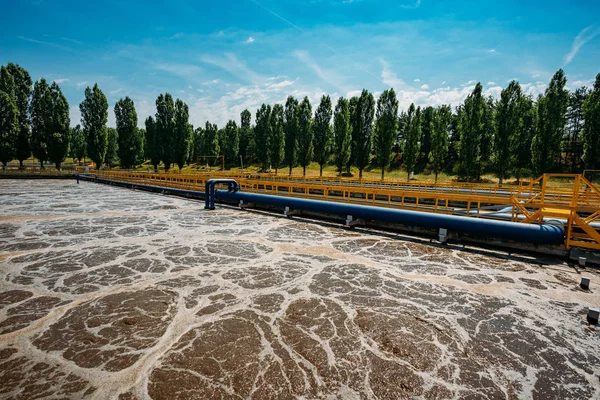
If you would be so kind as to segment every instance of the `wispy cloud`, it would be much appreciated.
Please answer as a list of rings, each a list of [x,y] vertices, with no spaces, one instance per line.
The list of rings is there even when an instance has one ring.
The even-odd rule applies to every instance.
[[[189,64],[167,63],[155,65],[156,69],[163,71],[165,71],[178,76],[187,80],[198,82],[202,75],[203,71],[201,67],[195,65]]]
[[[120,93],[124,89],[120,88],[116,88],[118,89],[112,90],[109,92],[111,95],[115,95]]]
[[[417,1],[411,4],[401,4],[400,7],[406,9],[415,9],[419,7],[421,3],[421,0],[417,0]]]
[[[577,54],[582,46],[586,43],[591,40],[600,33],[600,29],[590,25],[582,30],[576,37],[573,42],[569,53],[565,55],[563,67],[569,64]]]
[[[255,42],[255,40],[251,35],[245,42],[246,44],[250,44]]]
[[[55,79],[52,81],[58,84],[61,84],[70,80],[67,78],[62,78],[60,79]]]
[[[340,79],[339,74],[327,71],[320,66],[312,57],[308,51],[302,50],[297,50],[293,52],[293,56],[303,63],[313,71],[320,79],[336,88],[344,93],[348,90]]]
[[[427,90],[429,89],[429,85],[428,84],[424,84],[420,87],[422,88],[420,89]]]
[[[383,59],[379,59],[382,65],[381,79],[385,84],[394,88],[399,89],[407,85],[405,83],[402,79],[398,78],[396,74],[392,71],[389,63]]]
[[[232,53],[226,53],[224,57],[204,56],[200,57],[202,62],[216,66],[228,72],[239,79],[249,82],[256,83],[260,82],[264,80],[261,76],[249,68],[243,61],[238,59],[236,55]]]
[[[421,80],[419,78],[417,78],[413,80],[415,81],[413,82],[419,83]]]
[[[491,86],[495,85],[495,82],[491,81],[490,81],[486,83],[488,84],[487,85]]]
[[[83,42],[82,42],[78,40],[73,39],[64,37],[62,37],[59,39],[69,42],[74,43],[79,45],[83,45]]]
[[[61,49],[67,51],[73,52],[74,51],[70,48],[56,43],[38,40],[22,36],[17,36],[18,39],[32,43],[40,44],[49,46]]]
[[[489,49],[488,52],[491,53],[495,53],[496,51],[496,50],[492,48],[493,49]]]
[[[171,36],[170,39],[177,39],[181,38],[185,36],[185,33],[181,32],[180,32],[178,33],[177,33]]]
[[[76,86],[79,88],[87,84],[89,82],[87,81],[81,81],[83,82],[78,82],[77,81]]]

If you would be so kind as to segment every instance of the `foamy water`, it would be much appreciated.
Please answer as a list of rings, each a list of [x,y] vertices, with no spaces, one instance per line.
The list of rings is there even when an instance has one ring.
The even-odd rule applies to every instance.
[[[425,240],[365,230],[349,231],[339,226],[217,206],[215,211],[205,211],[201,202],[93,184],[64,181],[0,181],[0,397],[10,399],[54,398],[127,399],[207,399],[218,398],[289,399],[513,398],[564,399],[600,398],[599,333],[585,322],[585,306],[600,306],[600,278],[594,270],[578,271],[557,258],[528,256],[459,246],[439,246]],[[592,277],[592,293],[577,289],[582,275]]]

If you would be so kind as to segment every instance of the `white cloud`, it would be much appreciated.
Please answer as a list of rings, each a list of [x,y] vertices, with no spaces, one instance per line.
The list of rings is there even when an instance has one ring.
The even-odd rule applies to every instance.
[[[303,63],[308,67],[323,81],[329,84],[342,92],[346,92],[347,90],[340,77],[338,73],[334,72],[324,69],[313,59],[308,51],[302,50],[297,50],[293,52],[293,56]]]
[[[422,81],[418,78],[417,78],[413,80],[415,81],[413,82],[417,82],[417,83]]]
[[[586,43],[591,40],[600,33],[600,29],[596,28],[592,25],[590,25],[582,30],[576,37],[573,42],[571,48],[570,52],[564,56],[564,62],[563,67],[569,64],[577,54],[582,46]]]
[[[487,83],[488,86],[495,85],[495,82],[490,81],[488,82]]]
[[[474,85],[478,82],[475,80],[469,80],[469,81],[462,84],[460,85],[463,87],[469,87]]]
[[[264,80],[264,78],[249,68],[243,61],[239,60],[235,54],[231,53],[225,53],[223,58],[219,57],[205,56],[201,57],[202,62],[216,66],[228,72],[239,79],[256,84]]]
[[[196,65],[188,64],[168,63],[156,64],[155,68],[159,70],[168,72],[182,78],[196,82],[198,82],[201,77],[203,70],[202,68]]]
[[[221,83],[221,80],[219,79],[212,79],[214,80],[203,82],[202,84],[206,86],[207,85],[212,85]]]
[[[171,36],[170,39],[177,39],[181,38],[185,36],[185,33],[181,32],[180,32],[178,33],[177,33]]]
[[[188,89],[192,89],[192,86],[190,85],[188,85]]]
[[[489,49],[488,52],[491,53],[495,53],[496,51],[496,50],[492,48],[493,49]]]
[[[58,84],[61,84],[70,80],[67,78],[62,78],[60,79],[55,79],[52,81]]]
[[[425,90],[429,89],[429,85],[427,84],[425,84],[421,86],[421,89]]]
[[[121,92],[122,92],[123,89],[121,88],[117,88],[119,89],[112,90],[109,92],[111,95],[115,95]]]
[[[245,42],[246,44],[250,44],[254,42],[255,42],[255,40],[251,35]]]
[[[446,81],[442,81],[442,83],[440,84],[445,85],[446,83]]]
[[[382,65],[381,79],[385,84],[390,86],[396,89],[402,88],[406,86],[405,82],[402,79],[398,78],[396,74],[390,69],[390,64],[383,59],[379,59]]]
[[[87,84],[89,82],[87,81],[81,81],[83,82],[78,82],[77,81],[76,86],[79,88]]]

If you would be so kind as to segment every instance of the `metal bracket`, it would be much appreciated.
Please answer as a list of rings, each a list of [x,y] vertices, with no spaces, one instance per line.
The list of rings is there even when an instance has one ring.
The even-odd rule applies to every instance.
[[[360,224],[361,220],[359,219],[354,220],[352,215],[347,215],[347,218],[345,224],[346,227],[351,228],[359,224]]]
[[[296,215],[300,215],[302,211],[298,210],[293,210],[286,206],[284,210],[284,215],[289,218]]]
[[[254,203],[244,203],[243,200],[240,200],[239,203],[239,207],[240,209],[244,209],[254,207]]]
[[[444,243],[444,244],[447,243],[447,239],[448,233],[446,228],[439,228],[438,236],[439,238],[439,242]]]

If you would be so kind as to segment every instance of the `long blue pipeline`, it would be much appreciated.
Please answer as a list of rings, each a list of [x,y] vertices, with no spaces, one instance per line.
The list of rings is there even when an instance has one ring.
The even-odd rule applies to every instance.
[[[415,226],[429,228],[445,228],[451,231],[482,237],[492,237],[537,244],[562,244],[564,240],[564,230],[562,226],[547,224],[531,224],[439,214],[424,212],[323,201],[242,192],[230,186],[230,191],[222,190],[213,191],[216,199],[259,204],[286,207],[293,209],[345,216],[350,214],[355,218],[391,222],[409,226]],[[203,192],[126,182],[107,180],[92,175],[76,174],[75,176],[81,179],[127,187],[137,188],[157,192],[163,191],[176,195],[207,198]]]
[[[234,191],[216,190],[215,195],[217,199],[222,200],[268,205],[335,215],[351,215],[355,218],[398,223],[403,225],[430,228],[446,228],[450,232],[464,233],[476,237],[491,237],[536,244],[560,244],[564,242],[564,230],[562,226],[547,224],[529,224],[458,216],[370,206],[269,195]]]

